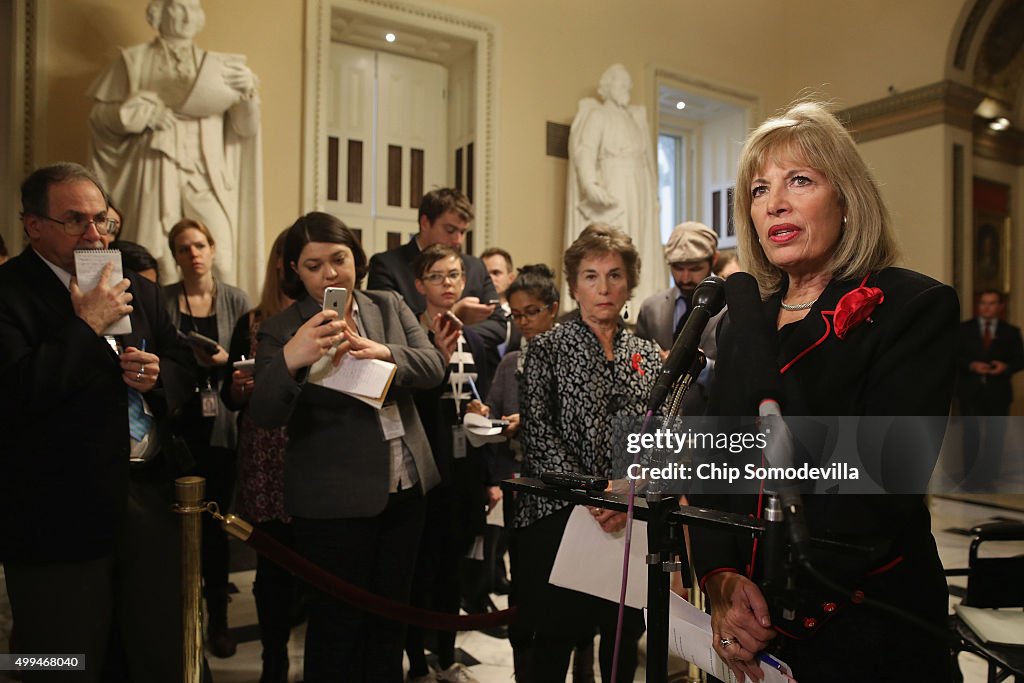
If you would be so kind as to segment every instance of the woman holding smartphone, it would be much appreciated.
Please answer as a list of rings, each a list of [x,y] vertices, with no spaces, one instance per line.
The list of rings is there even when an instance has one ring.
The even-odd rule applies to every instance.
[[[235,323],[251,306],[245,292],[215,279],[213,273],[216,245],[211,233],[201,222],[183,218],[169,232],[168,245],[182,274],[182,280],[165,288],[165,299],[174,325],[185,335],[200,335],[216,343],[195,343],[190,346],[199,365],[198,381],[193,398],[184,409],[178,426],[196,462],[198,474],[206,478],[206,495],[225,511],[232,500],[236,467],[235,451],[237,434],[235,414],[221,400],[220,391],[223,380],[230,377],[227,350]],[[212,517],[204,515],[202,567],[208,618],[207,636],[210,652],[218,657],[230,657],[235,653],[236,644],[227,627],[227,597],[229,562],[229,550],[226,536]]]
[[[423,522],[424,494],[440,481],[411,391],[436,386],[444,375],[444,361],[401,298],[396,293],[356,290],[367,270],[367,259],[356,237],[338,218],[316,211],[299,218],[285,237],[283,289],[297,302],[261,324],[256,362],[256,379],[250,406],[252,418],[265,427],[287,426],[289,439],[285,460],[285,507],[293,522],[297,552],[342,579],[387,598],[407,603]],[[310,683],[335,680],[393,683],[403,682],[402,651],[404,625],[355,609],[315,590],[309,591],[304,680]],[[309,381],[310,369],[315,363],[338,362],[347,354],[353,358],[382,360],[396,364],[396,372],[383,407],[379,411],[358,399]],[[342,313],[322,306],[326,289],[341,287],[350,291]]]

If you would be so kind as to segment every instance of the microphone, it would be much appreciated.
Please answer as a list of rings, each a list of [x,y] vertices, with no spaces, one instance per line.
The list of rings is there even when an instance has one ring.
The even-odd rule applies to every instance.
[[[748,273],[738,272],[731,275],[725,284],[725,296],[729,310],[728,314],[730,335],[734,340],[734,347],[741,352],[735,355],[740,368],[739,377],[746,392],[741,414],[752,414],[747,412],[767,399],[776,403],[776,414],[782,414],[777,404],[781,394],[778,361],[778,339],[775,329],[766,316],[756,280]]]
[[[775,581],[781,560],[784,556],[783,540],[780,533],[779,524],[784,522],[788,534],[789,546],[796,561],[803,565],[809,560],[808,549],[810,537],[803,511],[802,499],[798,482],[783,480],[771,488],[765,487],[768,498],[764,512],[767,525],[764,541],[765,562],[763,576],[765,586],[769,585]],[[769,466],[785,468],[795,467],[794,446],[792,435],[782,416],[778,403],[771,399],[765,399],[759,406],[762,428],[770,429],[771,435],[766,448],[765,457]]]
[[[736,347],[742,349],[743,371],[740,376],[751,400],[746,405],[756,403],[762,426],[772,431],[765,455],[769,465],[782,468],[795,466],[794,447],[791,433],[783,420],[780,404],[781,384],[777,359],[778,341],[775,329],[766,316],[756,280],[746,272],[736,272],[726,282],[725,289],[729,312],[730,333],[734,336]],[[767,526],[763,539],[764,557],[762,585],[767,587],[776,582],[785,552],[785,540],[781,527],[784,522],[792,554],[801,564],[806,560],[809,537],[799,488],[796,482],[782,482],[772,490],[765,489],[770,494],[763,513]]]
[[[724,280],[716,276],[710,276],[702,281],[696,288],[692,297],[693,309],[674,343],[668,356],[664,362],[657,380],[649,397],[648,412],[654,413],[662,406],[679,376],[692,365],[697,352],[701,337],[710,319],[721,310],[725,302]]]

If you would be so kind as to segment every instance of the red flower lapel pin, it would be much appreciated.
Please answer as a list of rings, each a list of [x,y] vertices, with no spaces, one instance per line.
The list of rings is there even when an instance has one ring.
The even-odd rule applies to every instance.
[[[644,376],[645,372],[641,365],[643,358],[641,354],[638,352],[632,355],[631,362],[632,367],[640,376]]]
[[[837,338],[841,340],[853,329],[866,320],[871,323],[870,316],[877,306],[884,302],[884,294],[880,288],[865,286],[867,276],[860,286],[852,290],[840,298],[834,310],[834,327]]]

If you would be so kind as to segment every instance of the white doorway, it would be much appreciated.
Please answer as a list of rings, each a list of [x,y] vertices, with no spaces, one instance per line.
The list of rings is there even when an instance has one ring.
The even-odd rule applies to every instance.
[[[421,198],[426,191],[446,184],[446,101],[447,69],[441,65],[341,43],[332,43],[330,47],[330,77],[326,124],[327,166],[323,200],[325,210],[339,217],[359,234],[364,250],[370,255],[405,241],[417,230],[417,214]]]
[[[496,119],[495,28],[479,19],[398,2],[381,3],[376,0],[307,0],[307,22],[302,199],[302,210],[329,210],[363,233],[364,248],[369,255],[402,244],[417,230],[416,219],[421,194],[437,187],[455,187],[465,191],[474,205],[476,219],[465,246],[468,251],[494,240]]]

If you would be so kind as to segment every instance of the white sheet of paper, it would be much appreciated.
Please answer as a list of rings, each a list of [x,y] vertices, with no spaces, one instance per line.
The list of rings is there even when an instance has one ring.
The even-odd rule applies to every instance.
[[[736,678],[714,650],[712,646],[711,616],[674,593],[670,593],[669,636],[669,647],[671,651],[706,672],[727,683],[736,683]],[[765,683],[794,683],[792,678],[761,661],[760,666],[765,675],[764,679]]]
[[[74,252],[76,268],[76,277],[78,286],[83,293],[90,291],[98,286],[100,274],[104,266],[110,262],[114,264],[108,282],[110,286],[124,279],[121,252],[115,249],[79,249]],[[132,330],[130,317],[125,315],[104,330],[104,335],[117,335],[130,334]]]
[[[585,506],[576,506],[571,514],[562,538],[549,579],[552,584],[596,596],[617,603],[620,595],[622,566],[625,543],[625,530],[612,534],[605,533]],[[646,522],[634,520],[631,542],[626,603],[629,607],[642,608],[646,606],[647,596],[647,569],[645,560],[647,553]]]

